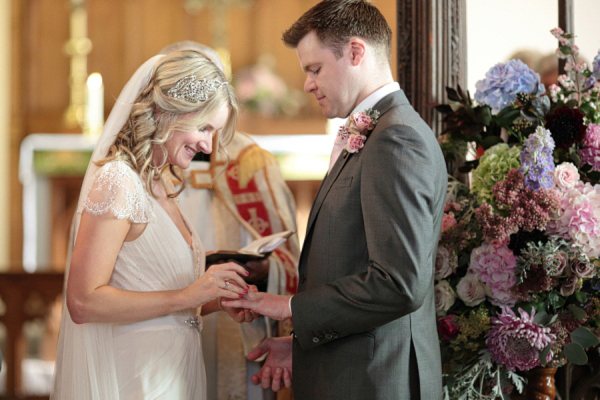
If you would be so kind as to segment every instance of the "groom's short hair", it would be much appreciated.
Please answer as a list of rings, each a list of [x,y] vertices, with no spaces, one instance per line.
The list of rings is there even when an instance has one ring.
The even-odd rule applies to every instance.
[[[342,57],[345,44],[353,37],[359,37],[365,40],[391,62],[391,44],[392,32],[387,22],[379,10],[367,0],[324,0],[313,7],[300,17],[283,35],[283,41],[286,46],[296,48],[298,44],[309,32],[314,31],[321,42],[332,51],[337,58]]]

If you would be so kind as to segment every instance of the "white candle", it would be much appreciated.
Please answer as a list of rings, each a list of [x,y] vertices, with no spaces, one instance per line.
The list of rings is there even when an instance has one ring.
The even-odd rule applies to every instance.
[[[102,77],[99,73],[91,73],[87,79],[86,104],[86,116],[84,133],[94,136],[100,135],[102,132],[104,120],[103,84]]]

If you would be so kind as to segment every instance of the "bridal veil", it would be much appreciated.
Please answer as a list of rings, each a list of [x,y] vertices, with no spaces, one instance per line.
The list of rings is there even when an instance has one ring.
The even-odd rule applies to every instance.
[[[112,338],[112,328],[110,324],[87,323],[78,325],[73,322],[66,307],[66,283],[63,294],[63,310],[58,345],[54,385],[51,399],[78,399],[103,400],[119,398]],[[120,94],[106,122],[103,132],[96,145],[87,168],[71,230],[65,277],[65,284],[68,276],[71,257],[79,225],[82,204],[91,186],[98,167],[95,162],[104,158],[119,132],[129,117],[134,101],[151,79],[157,62],[164,55],[157,55],[148,60],[138,68]]]

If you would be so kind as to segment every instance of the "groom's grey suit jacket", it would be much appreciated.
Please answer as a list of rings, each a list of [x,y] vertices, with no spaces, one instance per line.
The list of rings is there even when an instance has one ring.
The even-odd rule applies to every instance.
[[[435,316],[433,274],[447,184],[446,167],[440,147],[432,131],[410,105],[403,91],[399,90],[384,97],[374,108],[381,112],[379,121],[358,153],[339,158],[321,185],[310,213],[306,237],[299,264],[299,293],[291,299],[294,330],[293,361],[294,400],[384,400],[417,399],[436,400],[442,398],[441,363]]]

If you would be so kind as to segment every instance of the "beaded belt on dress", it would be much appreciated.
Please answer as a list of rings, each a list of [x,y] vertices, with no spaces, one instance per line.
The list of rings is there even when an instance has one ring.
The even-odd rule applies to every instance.
[[[168,315],[134,323],[128,324],[115,324],[115,328],[118,332],[122,333],[139,330],[148,330],[157,329],[163,326],[184,325],[200,332],[202,331],[202,318],[188,314],[186,315]]]

